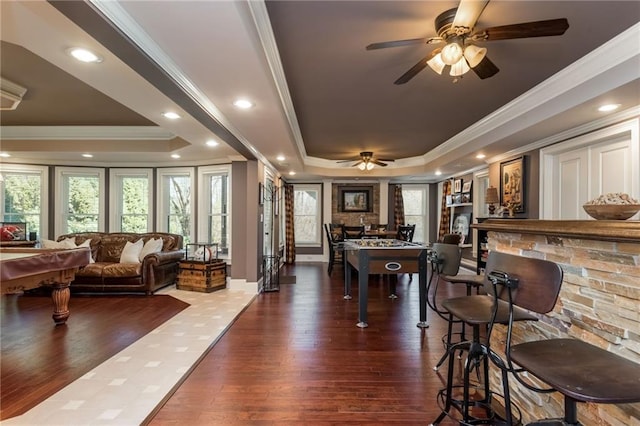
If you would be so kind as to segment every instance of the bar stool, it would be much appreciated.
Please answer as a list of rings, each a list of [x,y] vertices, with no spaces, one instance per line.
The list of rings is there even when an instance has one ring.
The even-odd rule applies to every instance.
[[[454,417],[453,409],[457,410],[461,419],[457,420],[464,425],[491,422],[502,422],[508,425],[519,424],[522,412],[511,402],[508,375],[514,371],[508,360],[503,360],[490,346],[491,333],[495,324],[511,324],[516,321],[537,321],[537,317],[514,302],[519,301],[537,303],[549,312],[555,304],[562,280],[562,271],[557,264],[541,259],[528,258],[499,252],[491,252],[488,258],[484,283],[485,295],[474,295],[447,299],[441,304],[451,315],[472,327],[473,333],[472,340],[451,345],[449,349],[449,368],[447,376],[447,387],[438,393],[438,403],[442,410],[441,414],[432,424],[437,425],[447,416]],[[484,381],[482,399],[470,400],[470,372],[472,367],[481,368]],[[464,368],[464,377],[462,385],[454,386],[454,353],[459,350],[467,352]],[[501,369],[503,395],[490,391],[488,379],[489,369],[489,362]],[[477,407],[485,412],[485,418],[470,414],[471,407]],[[462,387],[463,395],[461,401],[453,398],[453,389]],[[503,398],[503,407],[498,411],[493,403],[496,396]],[[480,327],[487,327],[486,336],[481,336]],[[511,343],[508,335],[505,352]]]
[[[564,417],[560,419],[547,419],[530,423],[529,425],[548,425],[552,424],[569,425],[581,425],[577,417],[577,402],[588,402],[602,404],[635,403],[640,401],[640,364],[580,340],[567,338],[556,338],[529,342],[507,347],[506,355],[509,368],[513,369],[517,380],[527,388],[537,392],[560,392],[564,397]],[[519,375],[522,371],[526,371],[552,387],[548,389],[541,389],[531,384]],[[535,312],[546,313],[536,305],[521,303]],[[521,369],[513,368],[512,363],[519,365]],[[512,327],[509,323],[509,333]]]
[[[466,274],[459,274],[461,260],[462,250],[458,245],[459,241],[459,234],[447,234],[453,235],[458,237],[458,243],[434,243],[432,247],[430,258],[432,270],[427,289],[428,304],[431,309],[448,322],[447,334],[443,338],[443,343],[445,348],[445,352],[433,368],[436,372],[447,358],[449,354],[449,349],[453,343],[452,340],[455,334],[460,336],[459,341],[465,341],[465,323],[460,320],[455,320],[448,311],[437,305],[437,295],[440,281],[442,280],[451,284],[462,284],[466,285],[466,293],[469,297],[472,293],[472,289],[476,288],[476,294],[479,294],[484,284],[484,275]],[[453,333],[453,326],[457,323],[461,324],[459,332]],[[434,275],[437,277],[433,286],[433,290],[431,290]]]

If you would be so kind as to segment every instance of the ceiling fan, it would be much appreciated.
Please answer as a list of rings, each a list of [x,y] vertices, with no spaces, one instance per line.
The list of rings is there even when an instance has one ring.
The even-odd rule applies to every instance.
[[[481,80],[491,77],[500,71],[486,55],[487,49],[476,45],[477,42],[562,35],[570,27],[566,18],[522,23],[493,27],[480,30],[475,30],[474,26],[489,0],[461,0],[459,6],[441,13],[435,20],[436,37],[390,41],[370,44],[365,49],[371,50],[417,44],[428,44],[447,43],[444,47],[435,49],[417,63],[393,83],[404,85],[428,65],[440,75],[446,66],[450,66],[450,73],[455,79],[472,69]]]
[[[357,167],[361,170],[369,170],[373,169],[375,165],[386,167],[388,162],[393,162],[396,160],[390,159],[379,159],[373,158],[373,152],[368,152],[360,152],[359,156],[351,159],[343,160],[338,161],[338,163],[355,162],[352,166]]]

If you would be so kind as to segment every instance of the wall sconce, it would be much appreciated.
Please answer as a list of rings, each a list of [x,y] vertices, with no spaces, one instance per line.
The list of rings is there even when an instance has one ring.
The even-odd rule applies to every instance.
[[[486,189],[485,196],[485,203],[488,204],[489,213],[492,217],[495,213],[496,208],[494,204],[499,203],[498,190],[494,187],[490,186]]]

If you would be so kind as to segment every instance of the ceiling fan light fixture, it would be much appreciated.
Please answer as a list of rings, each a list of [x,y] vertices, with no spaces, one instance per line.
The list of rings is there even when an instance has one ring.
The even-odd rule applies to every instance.
[[[461,45],[456,41],[454,41],[449,43],[444,47],[440,53],[441,58],[443,62],[447,65],[453,65],[459,62],[463,55],[463,51]]]
[[[427,62],[427,63],[432,70],[439,74],[442,74],[443,70],[446,65],[442,60],[440,52]]]
[[[465,48],[464,52],[464,56],[468,63],[471,68],[475,68],[484,58],[486,56],[487,50],[486,48],[482,48],[474,45],[470,45]]]
[[[366,164],[365,162],[361,162],[357,167],[362,171],[364,171],[366,168]]]
[[[369,162],[367,163],[366,164],[366,170],[369,171],[373,169],[375,165],[373,164],[375,163]]]
[[[454,77],[457,77],[462,75],[468,72],[470,69],[469,65],[468,65],[466,60],[463,56],[458,62],[451,66],[450,75]]]

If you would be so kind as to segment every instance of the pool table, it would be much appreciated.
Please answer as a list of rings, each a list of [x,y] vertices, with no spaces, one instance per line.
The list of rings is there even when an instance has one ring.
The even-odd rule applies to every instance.
[[[20,248],[0,248],[0,284],[2,295],[19,293],[42,286],[49,286],[53,288],[52,296],[54,307],[53,319],[56,325],[65,324],[69,316],[68,304],[70,297],[69,286],[79,268],[88,264],[90,260],[90,248],[82,248],[62,250],[52,249]]]

